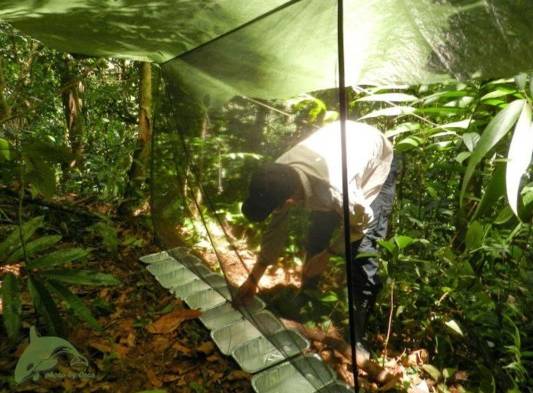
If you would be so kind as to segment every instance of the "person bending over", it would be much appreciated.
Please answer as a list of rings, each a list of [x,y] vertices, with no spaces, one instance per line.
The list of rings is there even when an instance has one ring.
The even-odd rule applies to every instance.
[[[333,232],[342,224],[342,180],[340,122],[333,122],[321,128],[283,154],[273,163],[265,164],[252,174],[248,196],[242,206],[242,212],[247,219],[254,222],[260,222],[271,216],[271,220],[262,236],[260,253],[250,274],[238,291],[235,300],[237,304],[247,304],[255,294],[260,280],[268,266],[275,263],[284,249],[288,234],[288,211],[298,204],[310,212],[310,222],[305,246],[306,256],[303,270],[302,286],[314,286],[321,273],[325,270],[329,256],[333,251],[330,245]],[[359,346],[364,333],[368,313],[372,311],[381,283],[377,273],[378,263],[375,257],[377,241],[386,236],[388,218],[391,212],[395,188],[396,162],[393,158],[393,149],[391,144],[379,130],[363,123],[348,121],[346,125],[348,187],[350,206],[350,224],[353,272],[352,286],[355,296],[354,302]]]

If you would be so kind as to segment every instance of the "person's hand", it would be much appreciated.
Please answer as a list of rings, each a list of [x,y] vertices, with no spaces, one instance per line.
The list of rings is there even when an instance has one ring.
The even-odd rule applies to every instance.
[[[255,279],[250,275],[244,283],[239,288],[233,301],[235,305],[240,306],[245,306],[249,305],[257,290],[257,284]]]
[[[322,274],[326,270],[329,257],[329,253],[326,249],[320,253],[313,256],[306,261],[302,273],[302,283],[309,281],[316,278]]]

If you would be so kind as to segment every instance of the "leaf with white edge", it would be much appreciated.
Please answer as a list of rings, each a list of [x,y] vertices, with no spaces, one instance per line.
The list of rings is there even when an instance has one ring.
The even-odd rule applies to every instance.
[[[462,330],[458,324],[455,320],[450,320],[446,322],[445,321],[445,325],[455,333],[461,336],[464,336]]]
[[[394,117],[398,116],[407,115],[414,113],[416,109],[412,107],[404,106],[397,106],[374,111],[363,116],[359,120],[378,117],[383,116],[390,117]]]
[[[418,97],[412,95],[401,93],[385,93],[383,94],[378,94],[367,96],[361,98],[356,100],[358,102],[410,102],[417,101]]]
[[[21,325],[21,306],[19,285],[17,276],[11,273],[7,273],[3,278],[1,290],[3,311],[3,321],[8,337],[13,340],[17,338]]]
[[[471,120],[470,119],[466,119],[464,120],[438,125],[437,128],[450,129],[448,128],[466,129],[470,126],[471,122]]]
[[[480,139],[480,135],[476,133],[472,132],[473,133],[467,133],[463,134],[462,138],[465,145],[470,152],[472,152],[479,141]]]
[[[101,327],[93,316],[89,309],[81,299],[70,291],[67,287],[58,282],[52,280],[48,282],[48,285],[52,290],[54,292],[65,301],[68,306],[77,317],[82,320],[86,322],[95,329],[100,330]]]
[[[392,129],[385,132],[385,136],[388,138],[404,133],[417,130],[420,129],[420,124],[418,123],[411,122],[408,122],[400,124]]]
[[[509,148],[506,172],[506,183],[507,197],[509,204],[515,215],[518,215],[518,200],[520,184],[523,175],[527,170],[530,164],[533,151],[533,133],[532,112],[531,107],[528,103],[524,104],[522,112],[516,124],[512,140]]]
[[[491,99],[498,98],[510,95],[516,93],[516,90],[504,88],[500,88],[498,89],[490,92],[484,95],[480,100],[483,101]]]
[[[488,152],[503,138],[516,122],[522,111],[523,107],[526,103],[525,100],[518,100],[511,103],[504,109],[497,114],[487,126],[483,132],[469,160],[465,173],[460,194],[460,205],[462,206],[466,189],[474,173],[475,168]]]

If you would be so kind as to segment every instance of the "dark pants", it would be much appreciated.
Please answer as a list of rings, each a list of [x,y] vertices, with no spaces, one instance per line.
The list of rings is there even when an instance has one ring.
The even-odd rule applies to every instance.
[[[395,191],[395,181],[398,173],[399,161],[395,156],[392,163],[390,172],[379,194],[371,205],[374,215],[373,221],[368,225],[366,233],[362,239],[351,244],[352,251],[353,275],[351,283],[354,295],[354,305],[363,320],[362,325],[366,319],[366,314],[372,310],[377,296],[382,286],[378,273],[377,246],[378,240],[385,238],[387,234],[388,220],[391,213]],[[333,233],[340,223],[341,219],[336,212],[323,212],[313,211],[311,215],[311,220],[307,239],[306,250],[309,257],[314,255],[326,249]],[[364,331],[364,325],[357,330]]]

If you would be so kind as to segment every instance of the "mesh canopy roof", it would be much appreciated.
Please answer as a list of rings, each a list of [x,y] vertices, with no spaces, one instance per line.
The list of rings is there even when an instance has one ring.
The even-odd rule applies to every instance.
[[[122,0],[118,1],[64,0],[37,1],[3,0],[0,4],[0,17],[51,46],[63,51],[100,56],[116,56],[167,63],[172,75],[184,75],[192,90],[203,98],[209,96],[210,102],[225,100],[235,94],[265,98],[285,98],[301,93],[335,86],[336,54],[336,0],[269,0],[257,1],[235,0],[164,0],[152,1]],[[533,22],[533,2],[509,0],[347,0],[345,10],[347,84],[397,83],[428,83],[452,77],[463,79],[475,77],[484,78],[510,76],[533,69],[533,40],[531,36]]]

